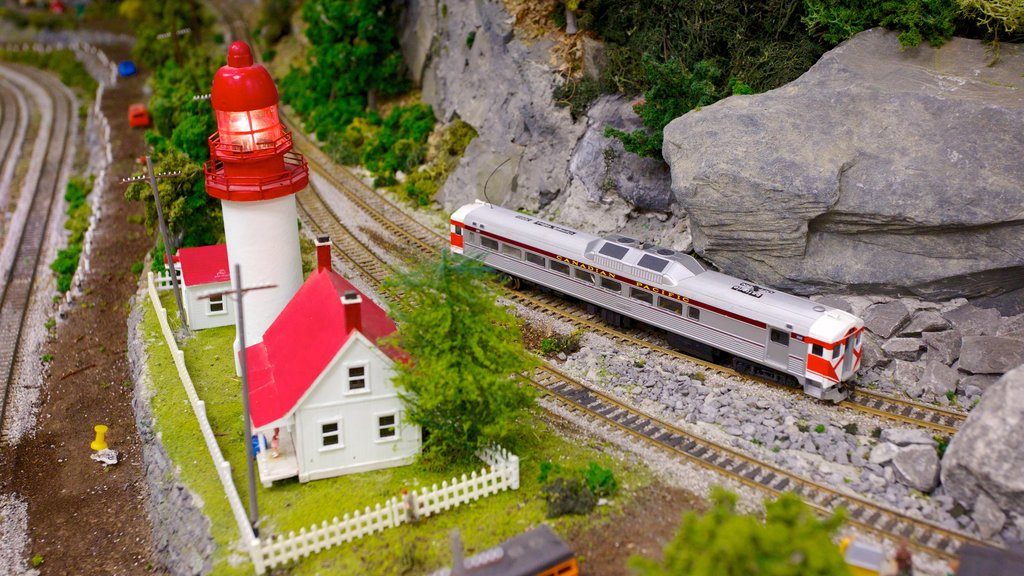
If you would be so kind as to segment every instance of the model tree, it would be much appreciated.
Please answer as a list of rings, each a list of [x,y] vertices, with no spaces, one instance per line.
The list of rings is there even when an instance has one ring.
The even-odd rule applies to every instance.
[[[306,70],[292,69],[282,83],[282,98],[307,120],[306,127],[326,142],[331,134],[344,129],[352,119],[363,114],[364,108],[375,109],[377,97],[402,93],[409,86],[402,74],[402,58],[398,46],[398,37],[394,23],[397,19],[391,2],[380,0],[309,0],[302,5],[302,15],[308,26],[306,33],[310,46]]]
[[[691,511],[684,515],[682,525],[672,540],[665,548],[663,561],[635,557],[630,560],[631,567],[642,576],[746,576],[752,574],[768,576],[832,576],[850,574],[832,538],[845,516],[841,511],[826,519],[819,519],[813,510],[792,493],[786,493],[777,500],[765,504],[766,518],[764,523],[754,516],[736,514],[736,495],[718,487],[712,493],[712,509],[701,517]]]
[[[532,402],[532,391],[524,382],[535,362],[525,350],[520,337],[519,321],[507,308],[497,304],[497,289],[491,273],[478,261],[467,258],[455,258],[443,251],[440,256],[420,263],[390,278],[386,286],[392,293],[402,295],[390,309],[398,327],[397,337],[391,343],[410,355],[407,362],[397,364],[395,382],[402,389],[410,420],[424,428],[425,436],[420,461],[437,468],[471,460],[478,448],[506,439],[515,420]]]

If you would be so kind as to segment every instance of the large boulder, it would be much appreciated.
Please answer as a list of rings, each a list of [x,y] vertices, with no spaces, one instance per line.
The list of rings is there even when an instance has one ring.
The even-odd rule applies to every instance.
[[[943,459],[941,476],[946,492],[968,507],[973,506],[980,493],[987,494],[1002,510],[1024,515],[1024,435],[1020,434],[1024,427],[1024,365],[1006,374],[985,392],[979,405],[972,410],[968,418],[949,444]]]
[[[1024,162],[1019,161],[1024,139],[1024,46],[1003,44],[1000,62],[992,67],[983,42],[955,38],[939,49],[927,46],[901,51],[895,33],[875,29],[863,32],[827,53],[802,77],[782,87],[760,95],[734,96],[679,117],[665,128],[663,155],[671,166],[673,191],[689,216],[695,250],[729,273],[804,294],[830,288],[913,293],[931,301],[1019,289],[1024,255]]]

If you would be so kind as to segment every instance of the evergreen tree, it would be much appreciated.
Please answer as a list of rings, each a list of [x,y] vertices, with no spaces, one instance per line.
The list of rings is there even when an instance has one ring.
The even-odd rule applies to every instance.
[[[308,24],[306,35],[310,42],[307,71],[293,69],[282,83],[282,98],[306,119],[307,125],[322,141],[327,141],[332,133],[343,130],[353,118],[361,114],[365,108],[375,109],[377,95],[392,95],[402,93],[409,86],[402,76],[402,59],[399,48],[392,3],[384,0],[309,0],[302,5],[302,16]]]
[[[470,461],[478,448],[506,438],[516,417],[532,404],[532,390],[526,384],[527,375],[536,363],[523,348],[518,321],[507,308],[497,305],[497,292],[491,272],[478,261],[468,258],[454,258],[446,251],[437,258],[422,262],[388,279],[386,286],[392,293],[401,294],[401,303],[392,307],[391,313],[398,326],[397,337],[391,342],[409,355],[410,361],[397,364],[394,382],[401,388],[410,421],[423,426],[425,437],[421,458],[428,465],[440,468],[455,463]]]
[[[717,487],[712,493],[713,508],[702,517],[690,511],[684,515],[682,525],[670,543],[665,547],[663,562],[633,556],[629,564],[639,576],[833,576],[849,575],[849,569],[832,540],[834,534],[843,521],[844,515],[841,511],[824,520],[818,518],[813,510],[792,493],[785,493],[777,501],[765,503],[766,519],[764,523],[753,516],[736,514],[736,495]]]

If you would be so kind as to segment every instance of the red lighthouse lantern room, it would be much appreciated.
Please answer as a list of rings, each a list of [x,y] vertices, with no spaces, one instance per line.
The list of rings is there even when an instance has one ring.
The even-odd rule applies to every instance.
[[[278,111],[278,93],[274,82],[265,68],[258,64],[254,64],[250,47],[244,42],[236,41],[229,48],[226,66],[220,67],[213,80],[211,103],[216,115],[218,132],[209,137],[211,158],[205,165],[206,187],[209,195],[223,200],[240,201],[269,200],[297,192],[308,184],[308,166],[302,155],[291,151],[292,143],[291,135],[280,122]]]

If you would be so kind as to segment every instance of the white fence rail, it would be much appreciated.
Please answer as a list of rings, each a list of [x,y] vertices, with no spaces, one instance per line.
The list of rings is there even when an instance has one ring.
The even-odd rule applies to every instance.
[[[262,541],[255,536],[231,476],[231,465],[224,458],[208,421],[204,402],[200,400],[184,362],[184,354],[178,347],[157,291],[154,273],[148,273],[148,292],[176,367],[200,426],[204,440],[216,467],[241,535],[257,573],[261,574],[270,569],[335,546],[412,521],[430,516],[505,490],[519,489],[519,460],[517,456],[499,447],[482,450],[478,455],[489,467],[436,485],[411,492],[401,498],[393,498],[369,508],[315,525]]]

